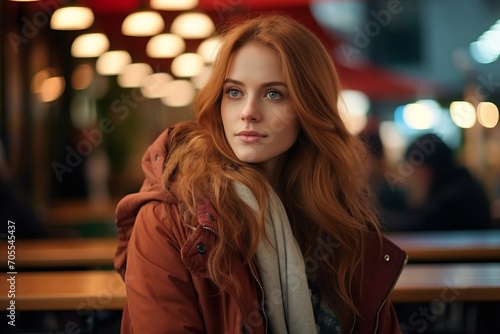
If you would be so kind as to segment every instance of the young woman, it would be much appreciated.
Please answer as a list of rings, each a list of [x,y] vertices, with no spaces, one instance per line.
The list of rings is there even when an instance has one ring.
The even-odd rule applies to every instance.
[[[120,241],[114,265],[126,282],[127,298],[122,323],[122,333],[341,333],[400,333],[399,325],[388,296],[405,263],[406,254],[380,235],[379,227],[363,168],[363,144],[348,132],[339,115],[337,104],[340,86],[330,57],[321,43],[310,31],[293,20],[282,16],[264,16],[241,23],[226,33],[211,76],[194,101],[196,121],[180,123],[166,130],[149,148],[143,159],[145,180],[141,190],[122,199],[116,211]]]

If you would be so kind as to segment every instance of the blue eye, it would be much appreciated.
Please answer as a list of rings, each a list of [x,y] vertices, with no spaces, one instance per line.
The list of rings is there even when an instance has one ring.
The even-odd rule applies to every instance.
[[[235,98],[239,97],[240,93],[241,94],[239,90],[232,88],[228,89],[224,92],[231,98]]]
[[[268,91],[266,94],[267,97],[272,100],[276,100],[282,98],[283,96],[280,92],[275,90],[270,90],[272,91]]]

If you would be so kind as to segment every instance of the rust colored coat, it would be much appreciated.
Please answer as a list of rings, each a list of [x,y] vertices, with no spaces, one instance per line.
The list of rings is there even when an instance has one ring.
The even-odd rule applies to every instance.
[[[198,225],[194,228],[183,225],[178,210],[176,198],[162,190],[161,179],[167,151],[168,128],[149,148],[142,161],[145,180],[139,192],[125,197],[119,203],[116,212],[119,241],[114,267],[120,272],[126,283],[127,300],[123,313],[121,334],[131,334],[166,333],[170,334],[191,333],[223,334],[250,333],[258,334],[265,333],[267,320],[261,311],[263,292],[255,265],[244,265],[240,258],[234,258],[234,272],[241,284],[243,293],[239,296],[228,288],[221,292],[206,275],[205,259],[217,232],[217,217],[210,203],[199,206]],[[364,318],[352,320],[352,333],[400,333],[398,321],[389,299],[389,295],[405,263],[406,254],[385,238],[381,246],[378,237],[368,238],[363,270],[357,274],[353,283],[353,297]]]

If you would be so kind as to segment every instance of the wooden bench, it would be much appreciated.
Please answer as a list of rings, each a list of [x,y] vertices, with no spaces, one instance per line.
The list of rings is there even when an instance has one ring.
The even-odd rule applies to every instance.
[[[485,262],[500,261],[500,230],[476,230],[472,231],[455,231],[421,232],[389,233],[384,235],[408,253],[409,258],[409,262],[476,262]]]
[[[125,286],[120,276],[114,271],[66,271],[62,272],[23,272],[16,275],[1,274],[0,308],[5,309],[9,304],[10,300],[8,296],[9,285],[7,279],[11,276],[15,277],[15,283],[16,295],[15,300],[16,310],[117,310],[123,307],[126,297]],[[500,302],[500,263],[454,264],[415,264],[409,265],[405,268],[390,297],[393,302],[402,303],[439,301],[446,302],[466,302],[489,301]]]
[[[410,264],[405,267],[392,293],[391,298],[392,302],[424,302],[436,300],[447,302],[461,301],[466,302],[475,301],[500,301],[500,263],[471,263],[467,264],[457,263],[449,263],[447,264]]]
[[[85,200],[69,200],[54,202],[48,209],[44,218],[44,223],[48,226],[60,226],[80,224],[84,222],[92,221],[104,223],[114,223],[115,217],[115,211],[118,200],[114,199],[113,200],[105,201],[93,202]]]
[[[13,275],[2,273],[0,304],[3,311],[7,308],[11,300],[15,301],[16,311],[71,310],[77,311],[86,310],[117,310],[122,309],[125,302],[125,285],[117,272],[109,270],[102,271],[75,271],[53,272],[24,272]],[[7,278],[12,278],[15,283],[15,298],[8,298],[10,283]]]
[[[112,266],[118,240],[117,238],[70,238],[66,239],[17,240],[15,244],[15,268],[46,268],[79,267]],[[3,259],[7,259],[7,243],[3,241],[0,245],[0,250]]]

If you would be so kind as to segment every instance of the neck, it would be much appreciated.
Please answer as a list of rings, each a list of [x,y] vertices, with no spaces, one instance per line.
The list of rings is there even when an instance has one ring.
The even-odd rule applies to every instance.
[[[271,160],[265,162],[261,164],[264,167],[268,182],[274,190],[278,193],[278,189],[282,173],[284,168],[285,158],[285,154],[282,155]]]

